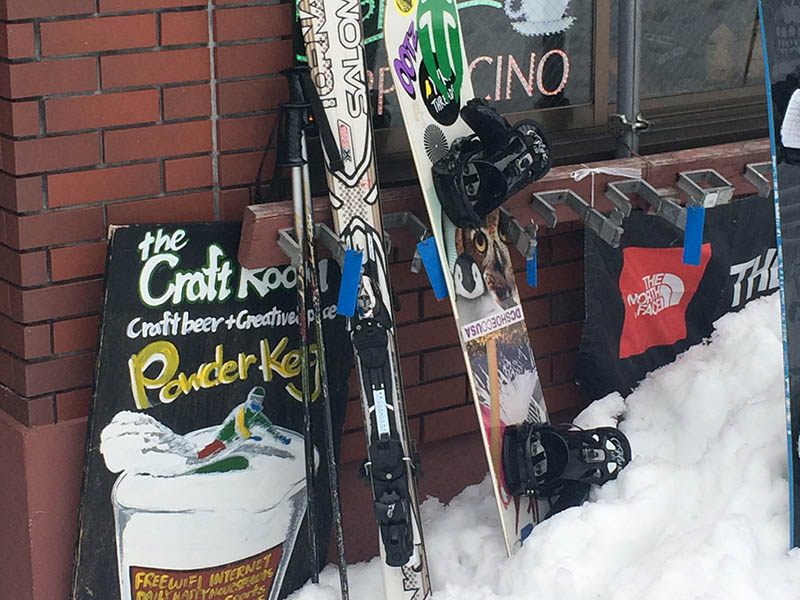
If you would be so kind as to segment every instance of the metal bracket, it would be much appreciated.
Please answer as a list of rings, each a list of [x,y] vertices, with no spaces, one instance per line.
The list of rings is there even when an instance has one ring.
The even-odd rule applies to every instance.
[[[772,189],[772,162],[765,162],[761,163],[746,164],[743,178],[757,188],[759,196],[764,197],[768,197]]]
[[[333,258],[341,267],[344,264],[345,248],[337,234],[324,223],[318,223],[314,225],[314,240],[320,242],[330,251]],[[301,259],[302,254],[298,243],[294,236],[294,229],[287,228],[278,231],[278,245],[290,260],[292,265],[297,266]]]
[[[535,223],[524,226],[506,209],[501,206],[500,215],[499,230],[527,261],[533,257],[537,243],[536,236],[539,226]],[[407,229],[416,240],[421,241],[430,235],[429,227],[412,212],[405,211],[383,215],[384,237],[388,252],[390,246],[390,236],[386,230],[402,228]],[[316,223],[314,238],[325,246],[339,265],[343,265],[346,248],[337,234],[326,223]],[[295,266],[300,262],[301,252],[292,228],[278,230],[278,245]],[[557,220],[555,209],[545,201],[541,201],[546,208],[541,210],[548,227],[555,227]],[[416,249],[412,260],[411,271],[417,273],[421,270],[422,263],[418,249]],[[607,218],[592,209],[602,220]],[[532,198],[532,205],[536,211],[534,204],[539,200]],[[573,199],[567,199],[566,203],[571,206]],[[581,215],[580,208],[572,208]],[[578,207],[582,200],[578,197]]]
[[[527,261],[533,258],[534,252],[537,245],[537,238],[538,224],[532,223],[526,226],[522,226],[518,220],[514,218],[506,208],[501,206],[499,216],[499,230],[506,238],[520,253]]]
[[[615,208],[611,215],[607,217],[592,207],[582,198],[570,189],[533,193],[531,203],[534,210],[543,209],[549,212],[555,204],[565,204],[578,215],[587,228],[595,232],[600,238],[613,247],[618,247],[620,242],[623,231],[621,224],[622,220],[622,212]]]
[[[546,227],[551,229],[556,227],[558,221],[556,209],[548,201],[541,197],[541,193],[533,193],[530,200],[530,207],[544,219]]]
[[[417,239],[421,240],[428,236],[428,227],[411,212],[401,212],[384,215],[383,220],[383,232],[384,244],[387,254],[391,248],[391,237],[386,229],[407,228]],[[346,248],[338,235],[326,223],[315,223],[314,239],[320,242],[330,251],[333,258],[341,267],[344,263]],[[296,267],[302,257],[300,248],[294,236],[293,229],[287,228],[278,231],[278,245]],[[411,268],[414,273],[420,272],[421,260],[416,249]]]
[[[630,205],[633,197],[637,196],[646,202],[655,214],[663,218],[676,227],[684,231],[686,226],[686,210],[671,198],[661,194],[653,187],[641,178],[637,180],[616,181],[608,184],[605,193],[606,198],[613,203],[625,201]]]
[[[604,195],[609,202],[614,206],[612,216],[614,220],[619,219],[619,223],[621,224],[622,220],[630,215],[632,208],[632,203],[625,194],[616,193],[608,189],[613,184],[608,183]],[[613,183],[614,184],[621,184],[631,180],[623,180]]]
[[[734,193],[734,186],[716,171],[711,169],[679,172],[677,183],[678,187],[688,194],[691,204],[702,205],[707,208],[729,203]]]
[[[639,113],[634,120],[630,120],[626,114],[615,113],[610,115],[608,119],[608,129],[611,134],[618,137],[629,131],[643,131],[649,128],[652,124]]]
[[[399,228],[403,228],[407,230],[419,241],[424,240],[429,234],[429,229],[414,213],[407,211],[383,215],[383,224],[384,230]],[[422,264],[418,249],[416,248],[412,259],[411,270],[414,274],[420,271]]]
[[[291,264],[296,267],[299,263],[301,258],[301,254],[298,242],[295,238],[293,230],[288,228],[279,230],[278,231],[278,245],[284,253],[290,260]]]

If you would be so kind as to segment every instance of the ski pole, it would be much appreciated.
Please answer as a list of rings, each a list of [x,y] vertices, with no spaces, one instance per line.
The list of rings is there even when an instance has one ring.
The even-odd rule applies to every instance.
[[[329,392],[326,359],[323,335],[323,318],[314,243],[314,220],[305,130],[301,131],[301,150],[304,163],[302,167],[305,232],[304,243],[307,249],[308,263],[307,276],[313,311],[314,332],[317,344],[317,363],[320,375],[321,400],[323,404],[324,426],[330,494],[337,547],[339,576],[342,600],[349,600],[349,589],[344,544],[342,517],[339,492],[338,473],[334,447],[332,410]],[[316,91],[313,85],[303,85],[303,78],[308,76],[308,67],[300,66],[293,68],[287,76],[291,80],[295,78],[310,106],[314,106],[313,97]],[[321,136],[323,127],[328,126],[327,121],[319,123]],[[309,77],[307,83],[312,84]]]
[[[319,583],[319,558],[318,554],[316,508],[314,479],[315,475],[315,459],[312,435],[310,406],[312,390],[310,384],[307,321],[307,307],[305,290],[308,249],[304,242],[305,230],[302,168],[305,163],[302,146],[303,124],[308,106],[305,102],[300,87],[294,84],[288,73],[284,73],[287,77],[289,88],[289,102],[281,105],[286,117],[286,152],[281,166],[291,168],[292,193],[294,213],[294,232],[301,250],[299,259],[296,266],[296,283],[299,339],[301,354],[301,381],[304,424],[308,528],[312,567],[312,582]]]

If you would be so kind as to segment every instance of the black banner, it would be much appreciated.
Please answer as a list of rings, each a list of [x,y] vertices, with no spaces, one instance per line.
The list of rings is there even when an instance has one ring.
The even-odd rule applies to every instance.
[[[207,223],[186,225],[135,225],[112,230],[106,273],[105,303],[93,403],[91,407],[73,590],[73,600],[172,600],[176,598],[279,598],[299,587],[311,573],[305,520],[306,499],[301,372],[296,306],[296,270],[287,264],[249,271],[236,262],[240,224]],[[343,318],[334,313],[340,273],[334,261],[320,261],[325,339],[336,447],[340,445],[352,353]],[[318,455],[316,477],[318,536],[325,557],[331,519],[322,414],[316,340],[311,339],[313,441]]]
[[[710,335],[715,320],[728,312],[739,310],[751,299],[774,292],[779,286],[773,205],[770,199],[749,197],[707,210],[700,266],[682,264],[683,233],[662,218],[635,211],[625,220],[622,241],[618,249],[612,248],[587,229],[585,239],[586,320],[577,365],[578,383],[593,400],[615,391],[628,395],[647,373],[672,361],[678,354]]]

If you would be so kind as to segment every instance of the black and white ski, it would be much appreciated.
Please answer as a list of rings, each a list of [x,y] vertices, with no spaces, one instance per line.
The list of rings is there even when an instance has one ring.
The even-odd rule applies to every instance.
[[[339,309],[344,314],[350,313],[341,300],[351,298],[354,302],[349,322],[359,376],[368,456],[364,469],[373,490],[375,512],[379,533],[386,600],[424,600],[430,596],[430,583],[420,521],[412,442],[409,435],[400,373],[387,261],[383,238],[369,101],[360,4],[357,0],[303,0],[299,6],[300,22],[310,71],[341,156],[341,164],[332,166],[326,151],[327,177],[335,229],[348,250]],[[348,279],[354,282],[348,294]]]

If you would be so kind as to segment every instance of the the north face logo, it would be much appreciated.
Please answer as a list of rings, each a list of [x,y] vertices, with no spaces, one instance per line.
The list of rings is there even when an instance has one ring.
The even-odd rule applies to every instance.
[[[629,247],[623,249],[623,265],[619,281],[620,293],[625,305],[625,315],[618,354],[621,359],[640,354],[653,346],[671,345],[687,336],[685,315],[687,308],[697,289],[711,257],[711,245],[707,243],[702,245],[700,266],[685,265],[682,261],[683,248],[649,248]]]
[[[659,273],[642,277],[643,291],[636,294],[629,294],[626,298],[626,304],[636,308],[635,317],[638,318],[644,315],[656,315],[666,308],[678,305],[684,295],[685,287],[681,278],[671,273]]]

